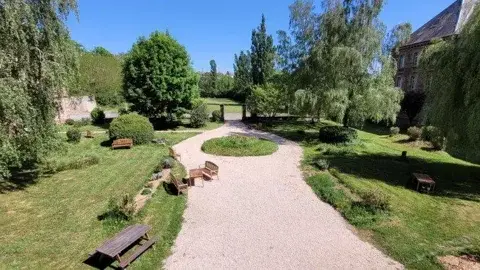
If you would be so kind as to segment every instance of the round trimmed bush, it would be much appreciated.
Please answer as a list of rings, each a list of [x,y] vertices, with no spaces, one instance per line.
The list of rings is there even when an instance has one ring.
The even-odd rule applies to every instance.
[[[222,120],[221,112],[220,110],[216,110],[212,112],[212,121],[215,122],[221,122]]]
[[[71,128],[73,129],[69,129],[66,134],[67,136],[67,141],[69,142],[76,143],[80,142],[81,138],[81,132],[76,128]]]
[[[207,141],[202,145],[202,149],[205,153],[222,156],[262,156],[269,155],[277,151],[278,145],[271,141],[265,139],[261,139],[254,137],[250,137],[237,135],[224,137],[216,138]]]
[[[137,114],[125,114],[127,115],[122,115],[112,121],[110,125],[109,132],[110,139],[114,140],[119,139],[129,138],[133,140],[135,144],[143,144],[148,143],[152,141],[154,136],[154,131],[153,127],[148,118],[141,116]]]
[[[106,117],[104,111],[97,107],[93,109],[91,113],[92,122],[95,124],[101,124],[105,123],[105,119]]]
[[[422,135],[422,130],[419,128],[414,126],[409,128],[408,127],[407,133],[411,141],[416,141],[420,139]]]
[[[320,129],[319,138],[322,142],[327,143],[346,143],[351,142],[357,139],[358,137],[357,131],[351,128],[339,126],[327,126]]]
[[[442,135],[439,129],[433,126],[427,126],[422,128],[422,132],[421,136],[422,140],[427,141],[431,141],[435,138]]]
[[[445,150],[446,146],[446,138],[440,135],[434,137],[430,140],[432,144],[432,145],[435,150]]]
[[[400,132],[400,128],[398,127],[391,127],[390,130],[390,134],[391,136],[395,136],[399,134]]]

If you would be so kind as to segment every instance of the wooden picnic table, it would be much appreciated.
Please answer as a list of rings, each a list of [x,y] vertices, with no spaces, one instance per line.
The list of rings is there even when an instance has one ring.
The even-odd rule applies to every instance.
[[[427,193],[434,191],[436,183],[435,182],[429,175],[417,173],[413,173],[413,174],[412,178],[413,182],[417,184],[416,188],[417,192],[423,186],[427,186]]]
[[[103,255],[107,256],[118,261],[120,265],[120,270],[125,268],[158,240],[156,237],[150,239],[148,232],[151,228],[150,226],[146,225],[131,225],[116,235],[112,238],[103,243],[100,247],[95,250],[102,256]],[[122,259],[120,254],[123,254],[129,249],[135,245],[133,244],[140,244],[140,245],[131,256],[127,259]],[[142,243],[142,240],[146,240],[146,242]]]

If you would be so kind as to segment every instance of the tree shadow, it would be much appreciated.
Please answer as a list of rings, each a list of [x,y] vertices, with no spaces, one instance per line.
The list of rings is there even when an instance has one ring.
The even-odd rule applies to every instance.
[[[6,179],[0,179],[0,194],[4,194],[8,192],[11,192],[25,189],[29,186],[37,183],[39,174],[38,170],[23,170],[13,171],[11,177]]]
[[[385,123],[381,123],[377,124],[369,121],[366,121],[362,128],[359,128],[359,130],[374,134],[381,136],[388,135],[390,135],[390,130],[386,125]]]
[[[449,197],[475,201],[480,201],[480,167],[478,166],[439,162],[412,157],[405,160],[401,158],[400,154],[397,156],[386,154],[359,154],[348,152],[340,152],[329,155],[319,154],[320,157],[329,161],[332,167],[335,167],[343,173],[350,174],[362,178],[373,179],[397,186],[408,186],[412,173],[422,173],[427,174],[433,178],[436,183],[436,187],[435,192],[431,195]]]

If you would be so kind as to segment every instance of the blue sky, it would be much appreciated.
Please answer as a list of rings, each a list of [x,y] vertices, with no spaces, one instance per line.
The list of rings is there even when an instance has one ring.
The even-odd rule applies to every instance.
[[[102,46],[115,53],[127,52],[139,36],[147,35],[156,30],[163,31],[167,29],[182,44],[186,47],[191,57],[194,68],[200,71],[209,71],[209,60],[215,58],[219,71],[233,71],[233,56],[241,50],[246,50],[250,48],[251,30],[259,25],[262,12],[266,15],[268,32],[276,36],[276,31],[281,29],[288,30],[289,16],[288,7],[294,0],[207,0],[203,1],[195,0],[139,0],[135,1],[119,0],[79,0],[79,21],[73,17],[69,19],[68,25],[73,39],[83,44],[86,48],[90,49],[96,46]],[[410,21],[416,29],[452,3],[455,0],[387,0],[386,6],[380,16],[389,29],[400,22]],[[321,0],[316,0],[316,5],[320,5]]]

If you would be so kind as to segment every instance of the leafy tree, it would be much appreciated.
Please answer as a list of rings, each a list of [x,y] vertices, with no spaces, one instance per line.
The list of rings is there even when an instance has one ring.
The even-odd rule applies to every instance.
[[[133,46],[126,58],[123,68],[123,86],[125,99],[131,104],[131,109],[143,115],[150,117],[155,117],[170,116],[182,108],[186,108],[191,107],[191,101],[198,96],[198,76],[193,70],[190,64],[190,59],[185,48],[169,35],[158,32],[153,32],[149,38],[141,37]]]
[[[236,94],[236,99],[243,100],[247,97],[249,93],[253,83],[251,73],[252,75],[251,57],[250,53],[241,51],[239,56],[235,55],[234,64],[234,87]]]
[[[257,85],[261,85],[266,83],[273,74],[274,72],[275,49],[273,45],[273,40],[272,36],[267,34],[266,24],[265,17],[262,13],[262,18],[260,26],[256,29],[252,30],[251,60],[251,73],[253,84]]]
[[[93,47],[95,48],[90,52],[93,54],[102,56],[106,56],[113,57],[114,55],[106,49],[104,47],[98,46],[97,47]]]
[[[293,106],[293,113],[300,116],[305,117],[309,117],[313,120],[311,121],[315,123],[315,119],[319,119],[321,115],[322,111],[322,107],[321,100],[316,94],[310,91],[306,90],[299,90],[295,92],[295,96]]]
[[[210,62],[210,87],[213,92],[215,92],[218,90],[217,87],[217,82],[218,78],[217,73],[217,65],[215,61],[215,60],[212,59]]]
[[[55,131],[54,120],[58,107],[58,97],[61,93],[70,83],[76,71],[76,63],[77,51],[69,36],[65,23],[66,18],[72,10],[76,11],[77,5],[75,0],[29,1],[6,0],[0,2],[0,132],[0,177],[6,177],[10,175],[12,168],[19,168],[36,163],[50,150],[55,141]]]
[[[480,9],[478,6],[457,38],[440,41],[436,41],[424,51],[421,58],[420,65],[422,72],[422,77],[427,95],[426,102],[426,117],[430,124],[439,128],[443,135],[448,135],[448,144],[447,149],[454,153],[475,161],[480,161],[480,141],[477,136],[480,132],[480,103],[477,99],[480,95],[480,52],[477,47],[480,42]]]
[[[403,23],[396,25],[388,34],[384,42],[383,49],[383,53],[386,55],[390,54],[394,51],[396,52],[394,53],[393,54],[395,58],[398,53],[398,48],[404,44],[408,41],[412,33],[412,25],[409,23]]]
[[[273,83],[267,83],[261,86],[255,86],[250,94],[247,99],[247,106],[249,111],[253,114],[258,115],[262,115],[270,117],[274,117],[281,109],[284,103],[284,96],[281,90],[277,88]]]

